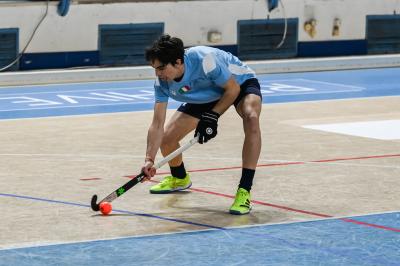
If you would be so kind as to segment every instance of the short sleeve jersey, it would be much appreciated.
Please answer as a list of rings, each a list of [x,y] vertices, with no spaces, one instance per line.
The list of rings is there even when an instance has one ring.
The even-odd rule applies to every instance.
[[[222,87],[232,76],[240,85],[247,80],[255,77],[254,71],[236,57],[229,53],[216,48],[201,46],[197,46],[185,50],[184,59],[184,74],[182,78],[179,82],[173,81],[163,81],[157,78],[154,85],[155,91],[155,102],[167,102],[169,98],[173,99],[180,102],[193,103],[198,104],[211,102],[220,99],[224,91]]]

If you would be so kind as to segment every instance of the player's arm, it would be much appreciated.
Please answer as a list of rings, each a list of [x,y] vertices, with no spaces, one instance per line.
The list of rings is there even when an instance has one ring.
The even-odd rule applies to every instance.
[[[144,167],[143,165],[142,170],[148,178],[152,177],[155,173],[155,169],[153,167],[155,158],[158,151],[160,147],[164,131],[164,125],[166,118],[167,102],[156,102],[154,106],[153,120],[148,130],[147,140],[147,144],[145,162]]]
[[[232,76],[222,87],[224,89],[224,93],[218,103],[216,104],[212,110],[220,115],[221,115],[233,104],[235,100],[238,96],[240,92],[240,86]]]
[[[150,160],[154,160],[158,151],[160,147],[164,131],[164,125],[166,117],[167,104],[166,102],[162,102],[162,103],[157,102],[154,106],[154,110],[153,119],[151,124],[148,130],[147,141],[146,158],[149,158]]]

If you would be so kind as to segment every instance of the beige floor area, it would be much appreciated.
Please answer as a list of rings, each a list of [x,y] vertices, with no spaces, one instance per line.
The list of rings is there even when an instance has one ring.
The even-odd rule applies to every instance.
[[[0,138],[2,142],[0,153],[0,192],[11,196],[0,196],[1,215],[0,248],[79,241],[206,229],[213,226],[222,227],[289,222],[363,214],[396,211],[400,210],[400,140],[381,140],[327,132],[304,128],[304,125],[400,119],[400,97],[372,98],[263,105],[261,123],[263,139],[262,151],[252,191],[253,210],[249,216],[234,216],[227,213],[240,178],[241,152],[243,133],[241,121],[232,108],[220,120],[219,136],[205,145],[196,144],[184,154],[186,168],[192,172],[193,190],[166,195],[150,195],[148,189],[154,183],[148,182],[138,185],[112,203],[115,210],[110,216],[102,216],[83,205],[89,205],[93,193],[103,198],[128,180],[127,175],[133,175],[139,172],[144,157],[147,129],[151,120],[152,112],[137,112],[0,121]],[[157,175],[153,180],[160,181],[163,175]],[[168,168],[164,167],[158,172],[167,172]]]

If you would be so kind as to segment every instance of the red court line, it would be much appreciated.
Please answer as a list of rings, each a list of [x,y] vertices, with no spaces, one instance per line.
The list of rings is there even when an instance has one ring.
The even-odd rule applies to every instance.
[[[250,201],[254,204],[262,205],[294,212],[305,214],[318,217],[325,218],[335,218],[334,216],[325,214],[308,211],[299,209],[297,209],[285,206],[268,203],[256,200],[254,200]],[[359,225],[381,229],[389,231],[398,232],[400,232],[400,229],[391,227],[383,226],[381,225],[368,223],[348,218],[337,218],[337,219],[342,221]],[[193,187],[188,190],[204,193],[233,199],[235,196],[212,191],[195,188],[194,189]],[[158,181],[149,180],[151,181],[149,182],[158,183]]]
[[[356,157],[340,158],[326,159],[303,162],[305,161],[288,162],[276,163],[265,164],[261,164],[257,165],[257,168],[264,167],[286,166],[291,165],[300,165],[310,163],[320,163],[331,162],[342,161],[355,160],[376,159],[383,158],[400,157],[400,154],[389,154],[385,155],[381,155],[367,156]],[[231,167],[210,168],[204,169],[195,169],[188,171],[191,172],[201,172],[218,171],[229,170],[240,169],[243,167],[239,166],[235,166]],[[156,175],[160,175],[169,174],[169,172],[157,172]],[[125,177],[133,178],[134,176],[129,175],[131,176],[127,176]]]
[[[355,160],[374,159],[381,158],[400,157],[400,154],[390,154],[386,155],[364,156],[360,157],[338,158],[332,159],[318,160],[306,162],[287,162],[281,163],[261,164],[256,167],[265,167],[282,166],[302,164],[311,163],[319,163],[340,161],[351,160]],[[268,203],[256,200],[252,200],[252,203],[271,207],[285,210],[309,215],[324,218],[335,218],[334,216],[325,214],[308,211],[275,204]],[[363,222],[348,218],[336,218],[342,221],[359,225],[381,229],[396,232],[400,232],[400,229],[374,224]],[[230,198],[234,198],[234,196],[202,189],[194,188],[190,188],[190,190],[194,191],[213,195],[218,196]],[[237,166],[233,167],[214,168],[206,169],[191,170],[188,172],[195,172],[216,171],[223,170],[238,169],[242,167]],[[157,175],[167,174],[170,172],[165,172],[163,173],[157,173]],[[157,183],[159,181],[150,180],[150,182]],[[132,178],[135,176],[126,176]]]
[[[241,166],[234,166],[232,167],[227,167],[213,168],[199,169],[195,169],[187,170],[190,172],[203,172],[218,171],[229,170],[240,169],[243,167]],[[306,162],[285,162],[283,163],[277,163],[265,164],[261,164],[257,165],[257,168],[262,167],[284,166],[291,165],[306,164]],[[163,175],[168,174],[171,172],[157,172],[156,175]],[[125,176],[127,177],[132,178],[135,176],[129,175]]]
[[[399,157],[400,157],[400,154],[390,154],[386,155],[382,155],[368,156],[356,157],[344,158],[328,159],[322,160],[310,161],[315,163],[324,162],[331,162],[338,161],[355,160],[373,159],[382,158]]]
[[[375,224],[368,223],[348,218],[338,218],[343,221],[360,225],[371,227],[377,228],[381,229],[386,230],[397,232],[400,232],[400,229],[396,228],[389,227]]]
[[[295,212],[323,218],[335,218],[334,216],[330,215],[313,212],[289,207],[280,205],[272,204],[256,200],[252,200],[251,202],[255,204],[267,206],[271,207],[285,210]],[[345,222],[354,223],[354,224],[377,228],[390,231],[399,232],[400,232],[400,229],[385,226],[358,221],[353,219],[347,218],[336,218]],[[190,190],[209,194],[230,198],[234,198],[234,196],[216,192],[195,188],[190,188]],[[155,181],[151,181],[157,183],[159,183]]]
[[[297,209],[292,208],[284,206],[273,204],[268,203],[255,200],[253,200],[250,202],[257,204],[272,207],[286,210],[315,216],[327,218],[331,217],[333,216],[326,215],[308,211]],[[235,196],[231,195],[224,194],[196,188],[190,188],[190,190],[219,196],[230,198],[235,198]]]

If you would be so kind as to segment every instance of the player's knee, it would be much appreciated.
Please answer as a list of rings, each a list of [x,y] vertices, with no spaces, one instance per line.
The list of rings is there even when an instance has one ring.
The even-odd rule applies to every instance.
[[[253,132],[254,133],[259,132],[259,114],[255,111],[251,111],[243,114],[243,118],[245,129],[245,131]]]
[[[243,119],[245,123],[254,124],[258,124],[259,122],[259,114],[255,110],[251,110],[246,112],[243,114]]]

